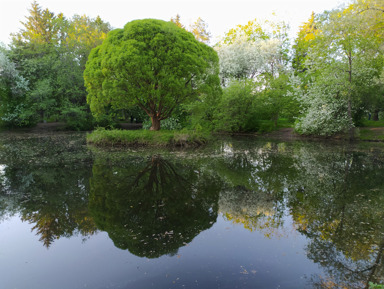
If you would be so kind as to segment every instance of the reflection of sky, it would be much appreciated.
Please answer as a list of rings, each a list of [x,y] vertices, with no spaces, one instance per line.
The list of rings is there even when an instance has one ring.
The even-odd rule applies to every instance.
[[[30,232],[33,225],[21,222],[18,217],[14,217],[0,224],[0,267],[2,288],[36,289],[119,288],[236,288],[303,288],[305,284],[305,277],[318,272],[317,266],[307,259],[304,250],[307,240],[296,232],[289,217],[285,219],[286,233],[285,238],[265,238],[262,232],[251,232],[238,225],[226,221],[221,215],[211,229],[204,231],[189,244],[181,248],[175,256],[163,256],[157,259],[140,258],[116,248],[106,233],[101,232],[83,242],[82,237],[60,238],[47,250],[35,234]]]

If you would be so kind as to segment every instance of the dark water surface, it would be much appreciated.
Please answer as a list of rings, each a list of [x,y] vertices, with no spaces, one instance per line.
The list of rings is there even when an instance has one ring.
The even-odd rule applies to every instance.
[[[1,134],[0,146],[0,288],[16,289],[192,288],[368,288],[368,282],[384,283],[384,147],[380,145],[307,142],[282,142],[264,141],[252,138],[236,139],[224,139],[204,148],[195,150],[104,150],[86,146],[84,134],[49,134],[43,135]]]

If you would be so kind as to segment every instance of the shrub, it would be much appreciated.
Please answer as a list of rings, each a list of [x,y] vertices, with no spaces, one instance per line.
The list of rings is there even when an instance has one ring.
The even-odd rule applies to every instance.
[[[215,129],[219,131],[236,132],[240,132],[245,131],[246,124],[249,122],[248,128],[249,130],[253,128],[251,124],[255,116],[254,111],[256,97],[253,91],[254,89],[254,85],[252,81],[248,80],[233,80],[228,87],[223,90],[223,95],[220,101],[217,105],[217,108],[215,112],[214,119]]]
[[[183,128],[183,127],[179,119],[177,118],[171,117],[161,121],[161,129],[164,130],[179,130]],[[149,130],[152,124],[149,118],[143,122],[143,129],[148,130]]]

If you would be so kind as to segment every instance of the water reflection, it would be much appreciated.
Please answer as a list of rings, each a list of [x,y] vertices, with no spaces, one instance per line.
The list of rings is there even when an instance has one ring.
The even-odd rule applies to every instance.
[[[290,184],[290,180],[295,178],[298,173],[294,168],[294,160],[290,154],[286,153],[286,148],[284,144],[270,143],[265,143],[261,146],[251,146],[245,147],[240,143],[233,142],[222,146],[222,150],[225,152],[224,157],[217,159],[214,165],[227,185],[227,190],[223,191],[220,196],[220,210],[224,215],[226,219],[238,224],[239,222],[247,229],[251,231],[259,230],[263,232],[265,237],[280,236],[284,235],[282,230],[284,222],[284,214],[286,210],[285,201],[285,195]]]
[[[236,223],[242,223],[246,229],[264,231],[266,237],[273,235],[281,236],[280,232],[284,225],[283,214],[289,214],[293,219],[297,231],[306,236],[310,241],[307,247],[307,256],[324,269],[324,275],[313,275],[311,279],[313,288],[369,288],[369,282],[384,283],[384,183],[382,177],[384,173],[383,155],[379,150],[369,154],[363,152],[347,150],[343,147],[329,147],[319,144],[296,144],[289,146],[266,143],[263,147],[248,149],[244,154],[244,148],[237,149],[235,145],[226,145],[226,153],[231,146],[230,154],[217,162],[223,177],[233,185],[233,190],[220,194],[220,208],[228,219]]]
[[[296,190],[289,193],[289,206],[293,217],[300,232],[310,238],[311,242],[308,247],[308,257],[325,268],[329,276],[318,276],[313,278],[315,284],[321,288],[367,288],[369,281],[380,283],[384,281],[383,272],[384,264],[383,260],[384,240],[384,183],[382,177],[384,170],[383,159],[374,154],[368,154],[357,152],[327,152],[315,151],[301,148],[296,161],[297,169],[303,173],[291,183],[296,183]]]
[[[91,167],[89,163],[89,155],[83,144],[83,138],[65,136],[56,137],[17,139],[12,138],[7,141],[3,141],[1,148],[1,162],[3,163],[1,173],[0,215],[4,218],[17,214],[25,221],[33,225],[32,231],[40,237],[40,241],[48,248],[56,240],[62,237],[70,237],[74,235],[91,236],[96,232],[96,228],[88,212],[88,195],[89,179],[91,175]]]
[[[91,179],[90,208],[92,215],[99,229],[107,231],[116,246],[122,249],[127,249],[132,253],[140,257],[156,258],[165,254],[176,255],[179,248],[187,244],[202,231],[210,228],[217,218],[218,200],[221,184],[215,175],[202,168],[178,163],[172,163],[158,155],[153,155],[146,161],[139,159],[130,159],[125,166],[106,166],[102,160],[96,160],[93,169],[93,175]]]
[[[126,250],[140,257],[157,258],[163,255],[176,255],[179,249],[192,241],[199,233],[212,227],[220,214],[225,220],[255,233],[260,232],[267,238],[285,237],[287,232],[294,230],[308,240],[306,251],[307,258],[319,265],[319,271],[308,276],[311,288],[368,288],[368,282],[384,283],[384,157],[382,150],[367,151],[342,145],[330,146],[318,143],[276,143],[240,141],[225,141],[199,155],[185,154],[153,154],[149,156],[142,153],[90,151],[84,144],[84,137],[64,136],[2,141],[0,148],[0,220],[4,221],[7,216],[20,215],[21,219],[32,224],[34,233],[39,235],[40,241],[48,248],[56,239],[76,235],[86,238],[95,234],[97,230],[106,231],[116,247]],[[286,224],[287,219],[292,220],[293,224]]]

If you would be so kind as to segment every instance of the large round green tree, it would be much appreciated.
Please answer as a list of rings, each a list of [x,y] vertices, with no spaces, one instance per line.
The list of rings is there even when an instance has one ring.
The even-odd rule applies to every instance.
[[[99,46],[92,50],[88,60],[84,74],[85,84],[88,91],[87,99],[93,114],[97,117],[106,113],[111,110],[122,109],[137,105],[143,109],[151,119],[152,125],[150,130],[160,130],[160,120],[168,118],[179,104],[194,99],[201,93],[212,93],[220,90],[219,86],[220,82],[218,76],[219,70],[217,53],[210,47],[197,41],[191,33],[179,27],[175,23],[151,19],[137,20],[127,23],[123,29],[117,29],[110,32],[106,40]]]

